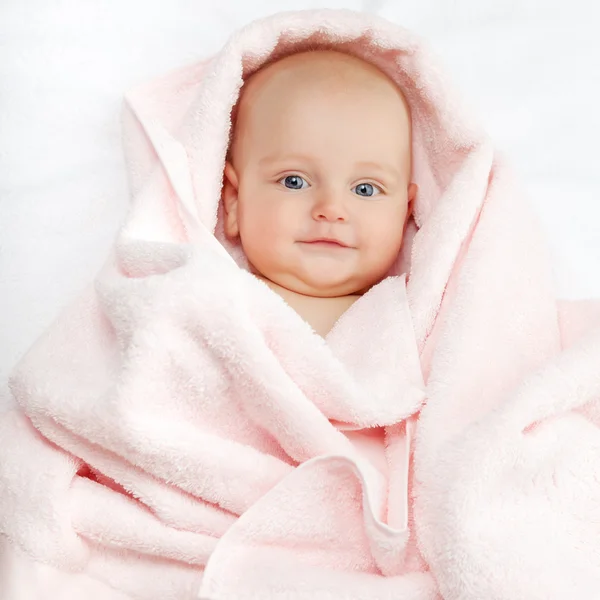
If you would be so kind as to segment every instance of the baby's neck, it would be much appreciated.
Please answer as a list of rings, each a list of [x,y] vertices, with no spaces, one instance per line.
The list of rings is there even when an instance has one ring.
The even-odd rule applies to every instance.
[[[336,297],[317,297],[305,295],[298,293],[283,287],[261,276],[256,276],[263,281],[274,291],[284,299],[286,303],[298,313],[312,328],[320,337],[325,337],[331,330],[335,323],[340,317],[361,296],[358,294]]]

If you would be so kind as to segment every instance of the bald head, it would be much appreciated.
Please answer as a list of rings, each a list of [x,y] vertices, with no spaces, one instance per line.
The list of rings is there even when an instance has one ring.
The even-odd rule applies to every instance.
[[[398,141],[410,149],[411,141],[411,120],[408,102],[396,84],[374,65],[359,58],[336,50],[312,50],[294,54],[268,64],[250,76],[243,86],[237,106],[229,158],[236,165],[241,136],[256,127],[257,118],[283,111],[294,101],[303,98],[332,103],[349,101],[364,106],[365,110],[382,111],[389,116],[391,130],[400,135]],[[410,173],[411,160],[410,151],[405,153],[403,169]]]

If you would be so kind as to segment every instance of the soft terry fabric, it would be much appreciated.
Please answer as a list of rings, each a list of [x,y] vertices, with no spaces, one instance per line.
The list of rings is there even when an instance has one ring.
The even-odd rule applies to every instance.
[[[181,69],[127,94],[124,115],[125,144],[131,176],[132,207],[107,262],[90,287],[66,309],[17,366],[9,383],[20,410],[5,415],[1,423],[0,529],[16,548],[74,578],[86,573],[137,599],[287,598],[519,600],[599,597],[600,575],[600,308],[596,302],[560,303],[554,298],[549,257],[538,222],[485,133],[469,119],[422,41],[406,30],[368,14],[324,10],[279,14],[244,27],[213,59]],[[243,252],[224,241],[219,200],[231,112],[244,78],[268,59],[311,46],[329,45],[374,62],[402,87],[412,108],[414,132],[414,180],[420,187],[403,252],[393,273],[356,302],[323,340],[270,289],[244,270]],[[8,569],[3,577],[18,591],[17,574]]]

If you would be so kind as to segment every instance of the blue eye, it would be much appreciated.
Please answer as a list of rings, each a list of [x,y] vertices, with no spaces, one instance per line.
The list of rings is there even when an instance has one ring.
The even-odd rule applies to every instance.
[[[372,184],[368,183],[361,183],[351,189],[356,191],[357,195],[365,197],[369,197],[377,195],[381,192],[380,188]]]
[[[282,182],[289,189],[303,189],[308,186],[308,183],[301,177],[297,175],[289,175],[282,178],[277,182]]]

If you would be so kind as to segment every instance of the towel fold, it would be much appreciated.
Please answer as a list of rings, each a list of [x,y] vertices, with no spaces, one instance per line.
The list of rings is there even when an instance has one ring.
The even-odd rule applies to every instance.
[[[101,271],[37,341],[11,373],[10,388],[19,408],[0,419],[0,529],[15,552],[56,569],[75,586],[87,575],[130,597],[144,600],[310,598],[440,600],[597,599],[600,584],[600,302],[561,302],[554,297],[549,254],[542,230],[506,163],[477,124],[468,115],[422,39],[379,17],[342,10],[283,12],[254,22],[234,34],[219,54],[131,90],[125,98],[123,125],[132,196],[130,212]],[[323,340],[283,300],[245,269],[243,252],[224,236],[220,197],[231,112],[245,78],[270,59],[309,47],[334,47],[376,64],[401,87],[412,109],[414,180],[420,187],[403,248],[389,276],[360,298]],[[26,574],[9,561],[3,599],[23,600]]]

